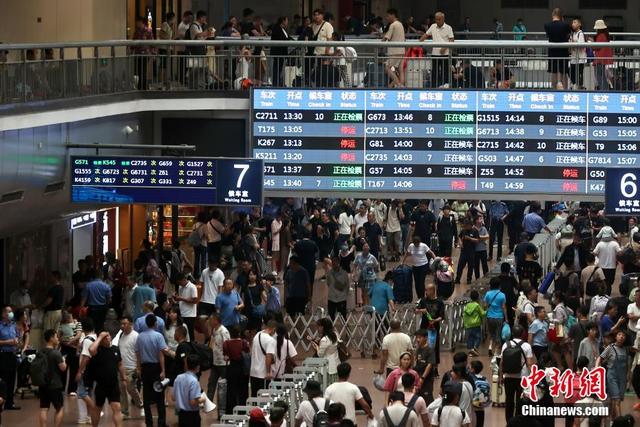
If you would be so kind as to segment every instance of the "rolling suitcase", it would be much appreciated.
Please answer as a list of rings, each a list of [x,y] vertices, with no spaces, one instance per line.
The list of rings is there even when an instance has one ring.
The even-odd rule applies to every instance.
[[[413,298],[413,280],[412,269],[410,266],[403,264],[399,264],[393,271],[394,286],[393,287],[394,301],[399,304],[412,302]]]
[[[555,277],[554,271],[553,273],[552,271],[547,273],[547,274],[543,279],[539,287],[538,292],[542,294],[546,294],[549,288],[553,282]]]
[[[491,392],[491,396],[492,406],[497,407],[505,407],[505,401],[504,386],[498,382],[498,375],[493,375],[492,377]]]
[[[438,236],[436,233],[432,233],[434,234],[431,234],[430,243],[430,249],[435,253],[439,255],[438,253],[439,249]]]

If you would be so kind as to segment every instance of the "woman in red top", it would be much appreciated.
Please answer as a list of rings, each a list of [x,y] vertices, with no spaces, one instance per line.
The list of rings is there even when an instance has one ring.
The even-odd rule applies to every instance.
[[[233,413],[234,406],[244,404],[248,398],[249,394],[249,373],[247,368],[245,371],[245,364],[244,360],[250,352],[249,342],[241,338],[241,332],[238,326],[234,326],[229,329],[230,339],[223,342],[223,354],[228,363],[226,375],[227,381],[227,390],[226,411],[227,415]]]
[[[613,57],[614,55],[613,48],[593,48],[595,58],[593,62],[595,66],[595,74],[597,89],[601,91],[605,91],[610,89],[610,80],[609,73],[607,69],[607,65],[613,64]],[[595,22],[594,28],[596,31],[595,42],[611,42],[608,29],[604,21],[600,19]]]

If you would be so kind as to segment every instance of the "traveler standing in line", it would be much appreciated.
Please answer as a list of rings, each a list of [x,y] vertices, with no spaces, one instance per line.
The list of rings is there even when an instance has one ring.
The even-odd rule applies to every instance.
[[[47,359],[47,370],[46,374],[47,384],[43,385],[38,388],[38,392],[40,403],[39,423],[40,427],[48,426],[47,417],[50,406],[53,405],[55,410],[54,425],[58,427],[62,425],[64,413],[63,407],[64,403],[64,399],[62,373],[66,372],[67,366],[58,348],[59,343],[57,331],[50,329],[44,331],[45,348],[42,351]]]
[[[308,337],[317,354],[317,357],[326,358],[328,361],[328,366],[327,371],[329,380],[328,381],[329,385],[337,380],[337,367],[340,362],[338,351],[338,337],[334,330],[333,324],[329,318],[322,318],[317,321],[317,334],[320,338],[313,340]]]
[[[341,402],[345,407],[345,414],[344,418],[356,422],[355,406],[357,402],[367,415],[369,419],[373,419],[373,414],[369,405],[364,398],[358,386],[350,382],[349,379],[352,369],[349,363],[344,362],[339,364],[337,367],[338,380],[326,388],[324,395],[325,399],[334,402]]]
[[[225,357],[229,363],[227,369],[227,377],[234,380],[227,382],[227,400],[225,413],[232,414],[234,406],[244,404],[248,398],[249,392],[248,388],[249,384],[249,376],[244,367],[243,354],[250,353],[250,345],[245,339],[241,337],[241,332],[239,326],[235,325],[230,328],[230,339],[223,343],[223,352]]]
[[[505,220],[509,214],[509,209],[505,202],[498,200],[494,200],[489,207],[489,246],[488,261],[493,261],[493,248],[494,244],[497,244],[497,260],[502,259],[503,243],[503,239]]]
[[[202,394],[197,375],[199,370],[199,357],[193,353],[186,357],[186,365],[187,371],[179,375],[174,382],[173,391],[173,396],[178,417],[178,427],[186,427],[201,426],[200,408],[199,405],[205,402],[205,398]],[[214,395],[207,395],[211,397]]]
[[[390,332],[382,339],[382,356],[381,358],[378,372],[388,375],[395,369],[399,367],[399,363],[401,355],[406,352],[413,352],[413,346],[411,338],[406,333],[402,332],[401,323],[399,320],[392,320],[390,323]]]
[[[129,417],[129,395],[133,403],[137,407],[142,407],[142,401],[136,385],[138,379],[136,371],[137,364],[136,351],[136,345],[138,334],[133,328],[132,318],[128,316],[124,316],[121,320],[121,328],[122,332],[119,336],[118,342],[118,346],[121,355],[126,382],[120,381],[121,409],[124,418]]]
[[[43,305],[44,313],[43,326],[44,330],[52,329],[56,332],[60,325],[62,314],[62,310],[64,302],[64,289],[61,282],[61,273],[58,271],[52,271],[50,274],[50,285],[47,291],[47,297]]]
[[[451,208],[448,204],[443,206],[441,215],[439,215],[436,224],[436,232],[438,236],[438,247],[437,252],[440,257],[451,257],[452,253],[452,247],[454,244],[458,234],[456,221],[454,216],[451,212]]]
[[[211,368],[207,388],[207,394],[211,399],[215,394],[219,379],[223,379],[227,378],[226,366],[227,364],[223,352],[223,346],[224,342],[230,339],[230,334],[226,327],[221,322],[221,316],[217,313],[213,313],[209,319],[211,327],[211,339],[209,344],[212,349],[213,357],[213,364]],[[236,381],[232,377],[231,381]]]
[[[145,422],[147,427],[153,427],[153,418],[151,410],[151,403],[156,404],[158,416],[157,427],[166,427],[166,410],[165,405],[164,392],[156,392],[154,388],[154,382],[165,379],[165,368],[164,355],[170,353],[163,336],[155,330],[156,324],[156,316],[149,314],[145,318],[148,329],[139,334],[136,343],[137,365],[137,372],[142,381],[143,387],[143,403],[145,415]]]
[[[419,235],[414,234],[413,241],[409,246],[402,262],[404,264],[407,257],[411,256],[411,260],[415,291],[418,297],[424,295],[426,277],[429,271],[429,258],[435,258],[435,254],[426,244],[422,242]]]
[[[178,293],[174,298],[179,304],[181,316],[189,333],[189,336],[192,341],[195,341],[195,324],[197,317],[197,310],[198,294],[197,287],[186,278],[183,273],[178,273],[176,277],[179,286]]]
[[[341,268],[340,260],[337,256],[331,257],[331,269],[327,269],[326,280],[328,288],[328,303],[327,303],[329,315],[331,319],[335,319],[336,313],[340,313],[345,320],[347,316],[347,300],[349,293],[350,280],[347,271]]]
[[[464,227],[459,236],[459,245],[461,248],[456,275],[455,284],[461,284],[461,277],[465,267],[467,268],[466,278],[467,284],[471,284],[475,261],[475,249],[476,245],[479,241],[479,235],[477,230],[473,226],[471,220],[465,218],[464,223]]]
[[[91,279],[86,285],[84,291],[81,306],[88,306],[88,316],[93,320],[96,331],[100,332],[103,328],[106,315],[111,299],[111,287],[101,280],[101,275],[100,270],[94,268],[89,271],[89,275]]]
[[[482,266],[483,277],[489,270],[487,259],[487,244],[490,239],[489,233],[485,227],[484,220],[482,215],[478,215],[474,220],[474,227],[478,233],[478,241],[475,246],[475,254],[474,256],[475,260],[474,271],[476,280],[479,280],[482,276],[480,276],[480,267]]]
[[[528,376],[530,373],[530,369],[534,362],[534,356],[531,345],[520,338],[524,332],[523,328],[517,324],[512,327],[512,339],[504,343],[502,347],[499,371],[499,383],[504,384],[505,398],[505,419],[507,423],[513,417],[519,414],[521,405],[521,397],[522,393],[521,378]]]
[[[290,258],[289,268],[284,276],[285,288],[285,307],[288,314],[293,318],[298,314],[304,314],[306,306],[310,299],[312,284],[308,271],[300,264],[300,259],[295,255]]]
[[[263,327],[262,331],[258,332],[253,339],[251,350],[251,365],[250,374],[251,396],[256,398],[258,390],[268,387],[272,377],[272,365],[274,360],[274,356],[276,352],[276,341],[272,336],[275,332],[277,325],[275,321],[269,321]]]
[[[122,427],[121,398],[119,382],[127,384],[127,377],[124,369],[120,352],[117,346],[112,346],[111,335],[105,331],[100,334],[96,340],[89,348],[92,358],[91,363],[95,365],[92,367],[94,379],[96,383],[95,390],[95,418],[99,419],[105,402],[108,398],[112,413],[112,418],[114,427]]]
[[[448,87],[450,77],[449,48],[433,48],[432,53],[431,88]],[[437,43],[454,42],[454,35],[451,26],[445,23],[445,14],[441,12],[436,12],[435,17],[435,23],[428,28],[424,35],[421,36],[420,41],[424,41],[429,38]]]

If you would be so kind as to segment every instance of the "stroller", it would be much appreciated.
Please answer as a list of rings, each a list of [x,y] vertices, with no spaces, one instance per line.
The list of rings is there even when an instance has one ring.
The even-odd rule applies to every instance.
[[[37,396],[37,389],[32,386],[29,374],[31,364],[37,352],[35,349],[27,349],[24,354],[18,357],[17,377],[16,388],[16,394],[20,394],[20,398],[24,400],[25,393],[31,393],[35,396]]]

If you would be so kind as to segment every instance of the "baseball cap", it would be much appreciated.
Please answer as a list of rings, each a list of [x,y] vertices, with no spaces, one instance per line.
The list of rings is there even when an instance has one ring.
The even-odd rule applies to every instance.
[[[266,421],[265,415],[264,415],[263,411],[259,407],[255,407],[249,412],[250,421]]]

